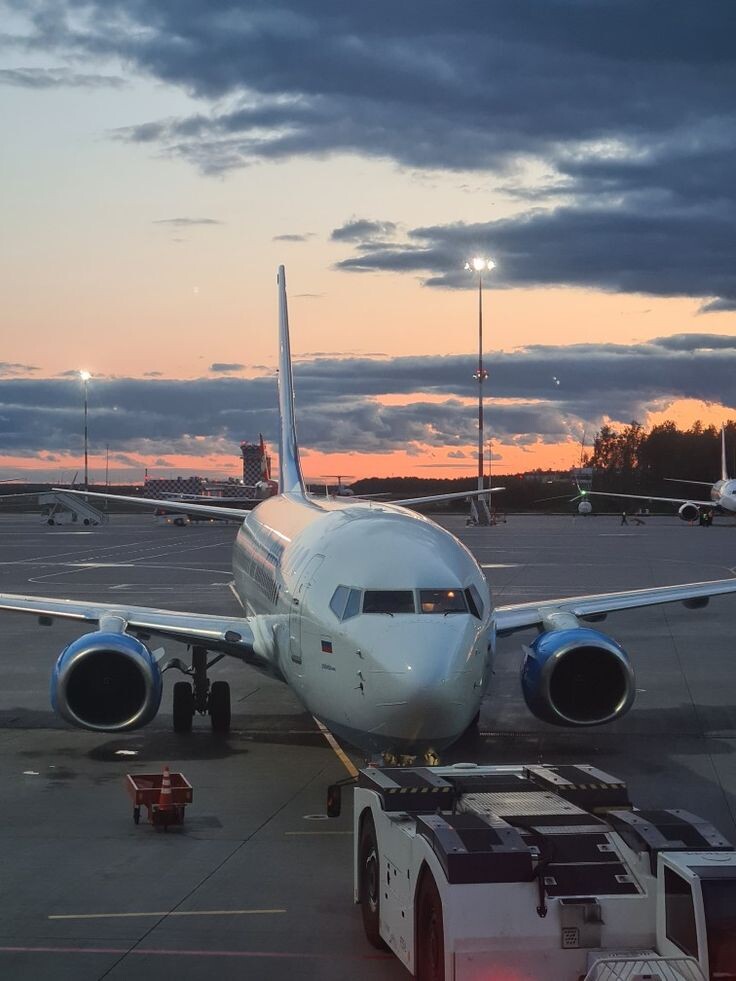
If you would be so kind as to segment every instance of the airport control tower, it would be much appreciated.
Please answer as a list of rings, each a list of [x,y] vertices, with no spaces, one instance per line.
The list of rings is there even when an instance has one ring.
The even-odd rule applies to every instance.
[[[259,434],[260,438],[258,443],[243,441],[240,445],[243,461],[243,483],[253,487],[261,481],[270,479],[270,459],[267,454],[262,435]]]

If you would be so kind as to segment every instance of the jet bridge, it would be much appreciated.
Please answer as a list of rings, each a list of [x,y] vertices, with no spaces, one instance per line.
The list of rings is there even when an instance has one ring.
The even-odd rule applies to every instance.
[[[75,494],[67,494],[62,490],[39,494],[38,502],[42,509],[44,522],[50,526],[66,524],[81,524],[85,526],[95,526],[109,522],[109,515],[95,507],[82,497]]]

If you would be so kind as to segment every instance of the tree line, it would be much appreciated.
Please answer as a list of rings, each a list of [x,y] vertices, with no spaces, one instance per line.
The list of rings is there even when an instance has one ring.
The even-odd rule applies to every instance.
[[[669,478],[714,482],[721,477],[721,430],[712,425],[705,426],[697,420],[689,429],[679,429],[673,421],[666,421],[647,430],[638,422],[634,421],[619,431],[609,426],[603,426],[596,436],[587,463],[596,470],[594,489],[612,489],[624,482],[627,488],[633,487],[653,492],[662,492],[662,482]],[[736,475],[736,421],[730,420],[726,425],[726,455],[729,474]]]
[[[652,494],[674,497],[688,492],[682,485],[668,484],[668,478],[715,482],[721,476],[721,430],[696,421],[689,429],[680,429],[673,421],[666,421],[647,430],[636,420],[620,429],[605,425],[596,435],[590,452],[583,457],[583,465],[594,469],[592,490]],[[573,510],[577,488],[571,476],[559,479],[552,471],[532,474],[493,474],[493,484],[506,489],[494,499],[494,506],[500,510]],[[404,497],[472,490],[477,487],[477,476],[453,478],[398,477],[361,479],[352,485],[355,494],[383,493]],[[725,424],[728,475],[736,477],[736,419]],[[596,512],[621,510],[620,502],[595,499]],[[436,509],[462,510],[463,506],[439,505]],[[694,496],[708,497],[706,486]]]

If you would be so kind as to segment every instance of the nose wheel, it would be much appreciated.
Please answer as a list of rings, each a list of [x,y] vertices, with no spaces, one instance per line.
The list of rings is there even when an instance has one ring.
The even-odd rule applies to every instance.
[[[169,667],[176,667],[193,680],[176,682],[173,687],[173,728],[176,733],[191,733],[194,714],[209,715],[213,733],[226,733],[230,730],[231,716],[230,686],[227,682],[217,681],[210,684],[207,673],[209,668],[222,658],[221,654],[208,663],[206,648],[194,647],[192,651],[192,667],[188,668],[178,660],[170,662]]]

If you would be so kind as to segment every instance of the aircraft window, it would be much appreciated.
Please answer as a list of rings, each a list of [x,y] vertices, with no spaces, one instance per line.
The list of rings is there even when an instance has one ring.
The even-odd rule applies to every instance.
[[[698,958],[698,951],[696,925],[692,892],[690,884],[681,876],[666,866],[664,871],[665,887],[666,933],[667,938],[675,944],[686,954]]]
[[[468,609],[463,591],[459,589],[433,589],[431,590],[420,590],[420,604],[422,613],[436,614],[465,613]]]
[[[350,591],[343,616],[343,619],[347,619],[360,614],[361,590],[353,588]]]
[[[472,585],[465,590],[465,594],[469,609],[473,616],[479,619],[482,619],[483,613],[483,603],[479,592],[475,585]]]
[[[710,972],[712,977],[731,977],[736,960],[736,879],[701,879],[708,943]]]
[[[329,605],[338,620],[342,620],[350,591],[347,586],[341,585],[336,588]]]
[[[361,590],[341,585],[336,588],[329,605],[331,609],[337,618],[342,621],[358,615],[360,611],[360,606]]]
[[[414,596],[412,590],[366,590],[364,595],[363,608],[363,613],[379,613],[386,614],[415,613]]]

